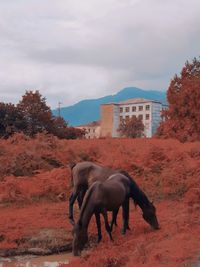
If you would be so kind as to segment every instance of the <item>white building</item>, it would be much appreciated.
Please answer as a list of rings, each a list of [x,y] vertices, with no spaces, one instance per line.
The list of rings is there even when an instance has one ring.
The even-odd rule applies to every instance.
[[[157,101],[139,98],[134,99],[130,99],[119,103],[113,103],[105,104],[101,105],[101,137],[107,137],[105,136],[116,137],[121,136],[118,130],[120,123],[122,119],[130,118],[133,116],[140,117],[145,127],[144,132],[145,137],[152,137],[155,133],[161,121],[161,112],[163,108],[167,108],[161,102]]]
[[[100,136],[100,123],[99,121],[95,121],[93,122],[88,124],[82,125],[76,127],[77,129],[81,129],[85,131],[85,138],[88,139],[92,139],[99,138]]]

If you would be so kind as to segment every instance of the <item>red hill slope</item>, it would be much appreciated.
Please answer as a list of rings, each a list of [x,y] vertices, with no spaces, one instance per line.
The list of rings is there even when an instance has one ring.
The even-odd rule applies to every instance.
[[[131,229],[125,236],[120,235],[121,214],[118,219],[119,227],[113,229],[114,244],[110,242],[104,230],[103,239],[102,244],[96,245],[96,227],[93,220],[90,225],[90,247],[83,253],[83,257],[76,259],[72,262],[73,266],[147,266],[151,267],[164,266],[176,267],[181,266],[192,266],[191,262],[197,258],[200,252],[200,189],[199,185],[200,169],[200,142],[182,144],[174,140],[136,139],[73,140],[59,140],[53,136],[39,135],[34,139],[30,139],[19,133],[8,140],[0,140],[0,251],[0,255],[30,252],[37,248],[37,253],[48,253],[71,248],[72,237],[71,232],[72,228],[68,221],[68,199],[71,188],[70,183],[70,172],[67,166],[71,161],[91,160],[107,166],[124,169],[132,175],[139,185],[154,202],[157,208],[158,217],[161,227],[160,231],[152,231],[142,218],[140,209],[135,210],[134,205],[131,205],[130,223]],[[78,215],[78,210],[76,206],[76,219]]]

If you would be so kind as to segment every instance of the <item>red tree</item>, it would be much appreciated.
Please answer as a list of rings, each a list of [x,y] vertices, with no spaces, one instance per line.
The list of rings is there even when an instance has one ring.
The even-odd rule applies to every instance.
[[[133,138],[142,137],[143,135],[144,130],[144,126],[141,119],[136,117],[137,116],[132,116],[132,118],[124,119],[122,119],[122,120],[119,127],[118,131],[120,132],[122,136]]]
[[[157,131],[157,136],[167,138],[169,137],[176,138],[183,142],[188,141],[200,140],[200,61],[195,58],[191,63],[187,62],[183,68],[180,76],[175,75],[174,79],[171,82],[167,92],[167,97],[169,105],[168,109],[164,111],[162,115],[164,119]]]
[[[67,122],[63,118],[59,117],[54,117],[50,109],[46,104],[46,100],[38,91],[32,92],[34,91],[26,91],[26,94],[22,98],[22,99],[17,106],[17,108],[22,115],[25,126],[23,130],[24,133],[30,136],[34,136],[36,134],[40,132],[45,132],[53,134],[60,138],[71,139],[80,138],[84,133],[81,131],[72,127],[68,127]]]
[[[24,131],[28,135],[32,136],[39,132],[48,131],[52,123],[52,114],[50,109],[46,104],[46,99],[42,97],[38,90],[34,92],[32,91],[26,91],[26,93],[22,98],[22,99],[17,106],[17,107],[23,116],[23,118],[26,123],[27,127]]]
[[[0,137],[2,137],[6,138],[13,134],[14,132],[18,132],[23,130],[26,127],[24,121],[23,122],[23,117],[19,110],[12,104],[8,104],[1,102],[0,105]]]

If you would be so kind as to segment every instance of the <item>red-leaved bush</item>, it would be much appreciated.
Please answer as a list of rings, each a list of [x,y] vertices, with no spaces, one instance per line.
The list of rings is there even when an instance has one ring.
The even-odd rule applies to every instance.
[[[118,226],[113,229],[114,242],[110,242],[102,221],[103,240],[98,246],[96,240],[97,232],[94,217],[89,226],[89,248],[83,252],[83,257],[74,259],[70,255],[70,266],[91,266],[114,267],[125,266],[150,267],[171,266],[176,267],[187,266],[199,251],[200,235],[200,223],[199,219],[200,205],[199,201],[200,153],[200,145],[199,141],[182,143],[174,139],[110,139],[88,140],[60,140],[52,135],[44,134],[39,134],[33,139],[21,134],[17,134],[6,140],[0,139],[0,211],[1,215],[0,226],[0,253],[9,252],[11,248],[16,250],[36,248],[49,249],[55,252],[62,251],[63,247],[70,249],[72,242],[72,228],[68,219],[68,199],[71,192],[71,176],[69,163],[85,160],[91,160],[100,164],[114,168],[121,168],[127,171],[136,181],[148,196],[150,200],[154,200],[161,229],[153,232],[142,218],[140,208],[135,209],[134,205],[130,204],[130,229],[125,236],[121,235],[122,216],[119,212]],[[77,205],[75,205],[75,219],[77,220],[79,212]]]

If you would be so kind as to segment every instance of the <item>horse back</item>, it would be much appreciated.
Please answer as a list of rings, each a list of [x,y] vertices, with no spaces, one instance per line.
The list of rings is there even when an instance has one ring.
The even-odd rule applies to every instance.
[[[97,181],[104,182],[111,176],[109,175],[112,175],[115,171],[111,169],[112,168],[97,166],[99,167],[93,167],[90,172],[88,182],[89,186],[90,185],[95,182]]]
[[[92,163],[88,162],[80,162],[76,164],[72,170],[72,175],[73,183],[75,187],[79,187],[85,185],[87,186],[88,184],[88,178],[92,169],[93,165]]]
[[[103,182],[98,181],[98,182],[93,183],[93,185],[89,188],[93,188],[93,197],[92,201],[94,202],[97,207],[102,208],[106,208],[106,209],[111,211],[119,208],[123,203],[129,196],[130,192],[128,183],[129,181],[125,176],[116,174],[112,174],[110,177]],[[123,181],[126,180],[126,182]]]
[[[94,163],[93,162],[85,161],[86,162],[81,162],[76,164],[72,170],[72,177],[74,186],[78,187],[82,187],[84,186],[88,187],[92,185],[95,181],[99,181],[104,182],[109,176],[115,172],[115,171],[110,168],[101,166]]]

